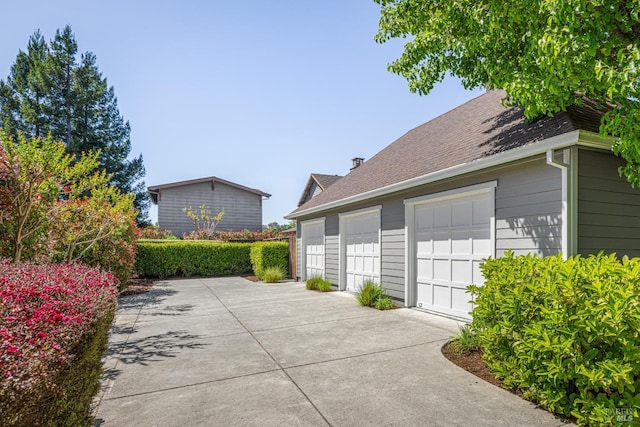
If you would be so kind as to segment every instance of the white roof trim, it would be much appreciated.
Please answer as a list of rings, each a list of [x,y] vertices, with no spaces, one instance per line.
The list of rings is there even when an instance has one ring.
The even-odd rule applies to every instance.
[[[602,149],[610,149],[614,139],[610,137],[604,138],[595,133],[581,130],[576,130],[531,144],[451,167],[369,191],[314,207],[298,212],[294,215],[286,215],[284,219],[291,219],[362,201],[400,191],[465,174],[490,168],[530,157],[544,154],[548,151],[576,145]]]

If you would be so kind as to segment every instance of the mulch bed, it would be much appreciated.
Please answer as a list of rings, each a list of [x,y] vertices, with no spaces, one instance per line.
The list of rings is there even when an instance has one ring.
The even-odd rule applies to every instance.
[[[133,278],[129,280],[126,288],[120,292],[119,296],[123,296],[134,295],[140,294],[148,292],[152,289],[155,280],[146,278]]]
[[[467,371],[486,381],[499,387],[504,388],[504,384],[500,379],[495,377],[489,370],[486,364],[482,358],[482,350],[475,350],[467,352],[457,352],[452,349],[449,342],[442,347],[442,353],[448,360]]]

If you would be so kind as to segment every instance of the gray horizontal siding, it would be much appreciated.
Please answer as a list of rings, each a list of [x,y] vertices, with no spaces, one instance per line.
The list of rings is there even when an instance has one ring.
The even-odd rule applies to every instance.
[[[552,255],[561,252],[561,240],[562,222],[561,211],[562,207],[561,198],[561,173],[559,169],[546,165],[545,160],[541,159],[520,165],[513,168],[503,169],[498,176],[498,185],[495,192],[496,238],[496,255],[500,256],[507,250],[512,250],[517,254],[535,253],[542,256]]]
[[[339,282],[339,237],[334,235],[327,235],[325,238],[325,278],[333,284],[337,286]]]
[[[547,165],[544,158],[539,158],[515,165],[428,186],[416,188],[396,195],[382,198],[333,211],[326,215],[326,258],[326,277],[336,286],[339,281],[340,271],[339,225],[338,214],[368,207],[381,203],[381,282],[391,296],[401,300],[405,299],[404,291],[406,272],[405,212],[404,199],[431,194],[493,180],[499,181],[495,191],[496,243],[496,255],[500,256],[507,250],[511,249],[518,254],[535,253],[542,255],[549,255],[559,253],[561,249],[561,170]]]
[[[401,301],[405,301],[405,249],[406,245],[405,238],[405,207],[402,199],[398,198],[386,201],[382,204],[381,217],[381,282],[390,296]]]
[[[382,230],[381,235],[381,282],[391,297],[404,301],[405,297],[405,235],[404,228],[391,230]]]
[[[337,214],[326,215],[325,222],[325,278],[331,282],[334,285],[338,286],[340,278],[339,264],[339,259],[340,255],[339,250],[339,218]]]
[[[260,195],[249,192],[217,182],[212,190],[210,181],[176,187],[162,189],[158,202],[158,223],[161,228],[165,228],[172,231],[174,235],[178,236],[194,230],[193,224],[183,211],[186,206],[198,210],[200,205],[205,205],[213,215],[224,209],[225,213],[216,230],[262,230],[262,200]]]
[[[630,184],[618,175],[618,168],[623,163],[621,159],[608,152],[599,152],[587,150],[580,150],[578,154],[578,250],[582,255],[597,253],[601,251],[608,253],[616,252],[618,256],[627,255],[631,257],[640,256],[640,190],[632,188]]]

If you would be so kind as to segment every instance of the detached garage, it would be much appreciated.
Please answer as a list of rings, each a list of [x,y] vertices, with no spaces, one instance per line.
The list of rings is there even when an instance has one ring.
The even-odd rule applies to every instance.
[[[561,253],[567,255],[596,253],[601,250],[619,255],[640,256],[640,192],[618,176],[617,169],[623,162],[611,153],[612,140],[599,137],[598,130],[602,113],[587,101],[564,112],[532,122],[526,121],[520,109],[503,107],[500,102],[505,92],[491,91],[412,130],[292,212],[287,218],[298,220],[298,271],[306,272],[302,279],[321,272],[339,290],[355,292],[364,280],[374,280],[385,287],[389,295],[404,305],[460,319],[469,319],[472,306],[466,288],[470,283],[483,284],[480,266],[483,258],[501,256],[507,249],[519,254],[534,253],[543,256]]]

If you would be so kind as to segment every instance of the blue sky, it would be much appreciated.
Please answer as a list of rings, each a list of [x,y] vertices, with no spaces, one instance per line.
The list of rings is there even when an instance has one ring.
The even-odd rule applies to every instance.
[[[353,157],[369,158],[409,130],[482,93],[466,91],[455,79],[447,79],[426,97],[410,93],[405,80],[386,71],[386,64],[402,53],[401,40],[381,45],[374,43],[380,7],[371,0],[334,0],[311,2],[298,0],[252,1],[85,1],[40,1],[12,2],[2,8],[5,19],[0,27],[0,78],[5,80],[19,50],[25,50],[29,36],[38,28],[48,41],[68,23],[75,34],[80,52],[91,51],[96,55],[99,68],[117,94],[120,112],[131,125],[132,155],[143,154],[147,186],[214,175],[273,195],[263,203],[263,223],[285,223],[283,216],[294,210],[310,173],[347,174]],[[150,212],[154,222],[157,216],[155,208]]]

